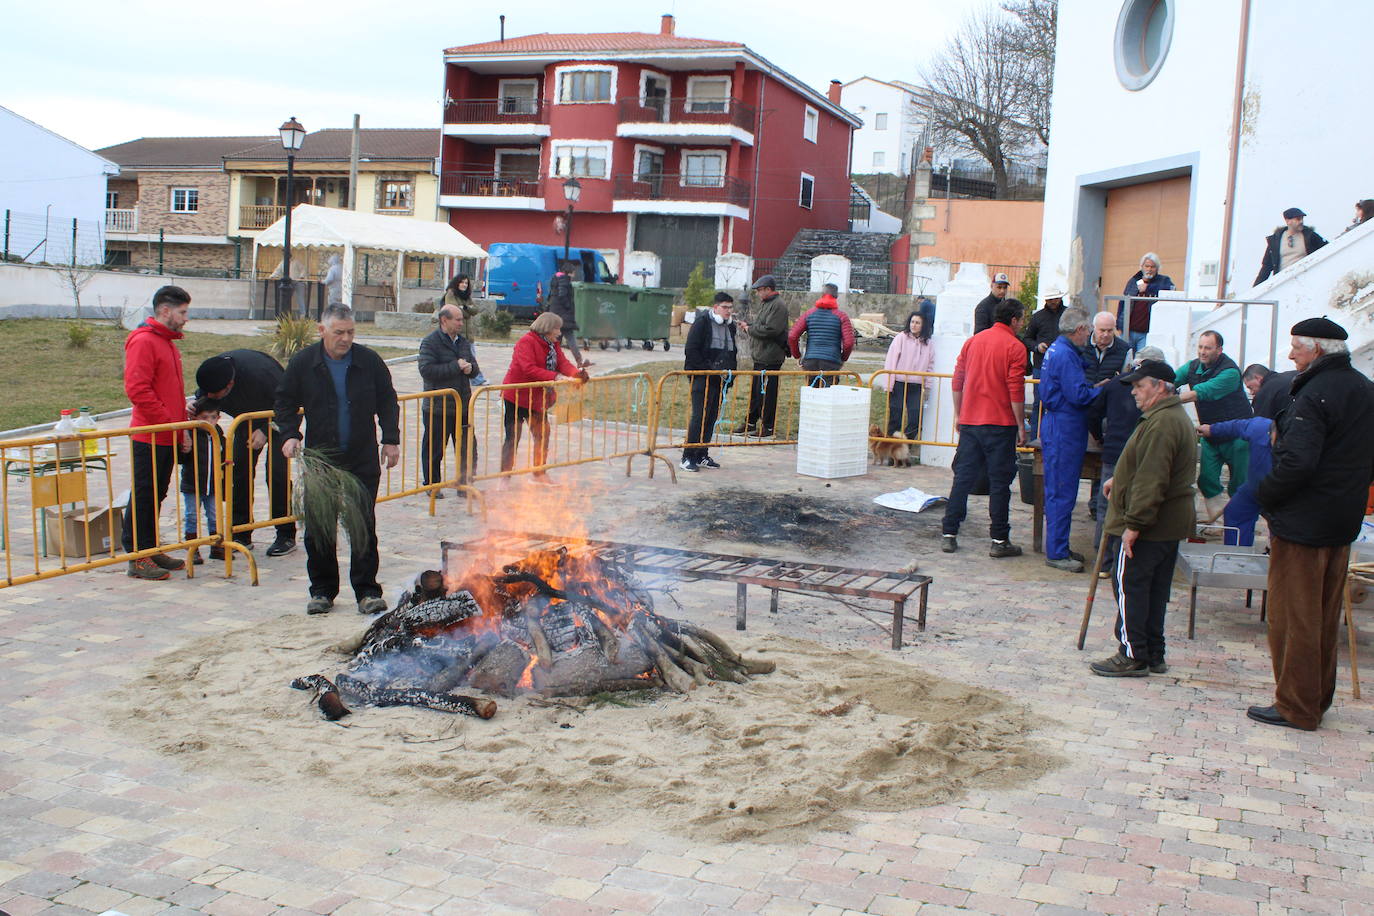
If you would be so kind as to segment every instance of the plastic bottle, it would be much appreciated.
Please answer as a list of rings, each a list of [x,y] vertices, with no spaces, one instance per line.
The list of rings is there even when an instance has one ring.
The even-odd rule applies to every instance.
[[[78,431],[70,409],[63,409],[60,413],[60,419],[54,428],[53,433],[55,437],[74,437]],[[75,457],[80,455],[80,442],[74,439],[58,441],[57,452],[59,458]]]
[[[96,431],[98,427],[91,413],[91,407],[81,407],[79,415],[74,421],[74,426],[78,432],[83,433]],[[100,443],[98,439],[83,439],[82,446],[83,451],[87,456],[95,454],[99,451]]]

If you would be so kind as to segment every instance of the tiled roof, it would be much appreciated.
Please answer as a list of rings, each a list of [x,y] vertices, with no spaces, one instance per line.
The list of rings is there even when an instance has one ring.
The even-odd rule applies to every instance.
[[[491,41],[448,48],[445,53],[461,55],[476,54],[671,50],[743,48],[743,43],[637,32],[614,32],[610,33],[542,33],[511,38],[504,41]]]
[[[407,129],[364,128],[360,130],[360,156],[367,159],[398,160],[432,160],[439,156],[441,136],[439,128]],[[325,160],[347,160],[351,153],[351,129],[324,129],[308,133],[300,150],[296,155],[297,161]],[[236,150],[232,155],[226,154],[225,158],[233,160],[285,160],[286,154],[278,138],[271,138],[255,146]]]
[[[130,168],[145,167],[221,167],[223,157],[239,150],[277,140],[266,136],[239,136],[235,137],[161,137],[143,138],[107,147],[96,151],[100,155],[124,167]]]

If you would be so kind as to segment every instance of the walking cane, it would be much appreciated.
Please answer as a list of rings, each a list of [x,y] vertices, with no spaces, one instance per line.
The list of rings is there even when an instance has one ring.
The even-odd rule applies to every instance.
[[[1104,526],[1103,534],[1098,546],[1089,589],[1085,604],[1077,645],[1078,650],[1083,650],[1088,626],[1094,602],[1099,580],[1098,574],[1102,568],[1109,536]]]

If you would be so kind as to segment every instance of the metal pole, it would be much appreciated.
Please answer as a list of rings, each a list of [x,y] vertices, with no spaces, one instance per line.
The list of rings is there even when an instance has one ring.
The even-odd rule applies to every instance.
[[[1250,8],[1250,0],[1241,0],[1240,30],[1233,98],[1227,179],[1218,269],[1217,299],[1225,299],[1228,285],[1228,263],[1230,255],[1234,201],[1236,190],[1245,76],[1247,55]]]
[[[5,263],[9,261],[10,226],[11,224],[11,210],[6,209],[5,214],[3,245],[3,255]]]
[[[571,202],[568,205],[565,223],[565,238],[564,255],[563,259],[566,263],[570,258],[570,238],[573,215],[573,206]]]
[[[75,269],[77,262],[78,219],[72,218],[71,265]]]
[[[164,275],[165,241],[165,229],[159,229],[158,254],[158,275]]]
[[[241,278],[241,260],[242,250],[241,239],[236,237],[234,240],[234,278],[237,279]]]
[[[284,243],[282,267],[282,274],[278,286],[277,315],[294,314],[293,285],[290,274],[291,246],[291,225],[294,177],[294,153],[288,152],[288,170],[286,190],[286,204],[284,230]]]
[[[360,145],[360,114],[355,114],[353,120],[350,153],[350,164],[347,209],[357,210],[357,184],[359,177]]]

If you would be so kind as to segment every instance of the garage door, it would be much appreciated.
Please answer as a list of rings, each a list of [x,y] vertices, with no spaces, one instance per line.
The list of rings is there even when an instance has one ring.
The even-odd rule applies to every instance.
[[[1190,177],[1185,176],[1110,189],[1107,193],[1106,221],[1102,257],[1101,292],[1105,295],[1119,295],[1130,277],[1139,269],[1139,260],[1147,252],[1157,252],[1161,259],[1161,273],[1170,276],[1180,288],[1186,285],[1185,269],[1186,263]]]
[[[655,252],[661,259],[661,284],[665,287],[685,287],[689,273],[697,263],[703,263],[705,275],[709,282],[714,282],[714,262],[718,247],[719,217],[683,216],[645,214],[635,217],[634,250]]]

